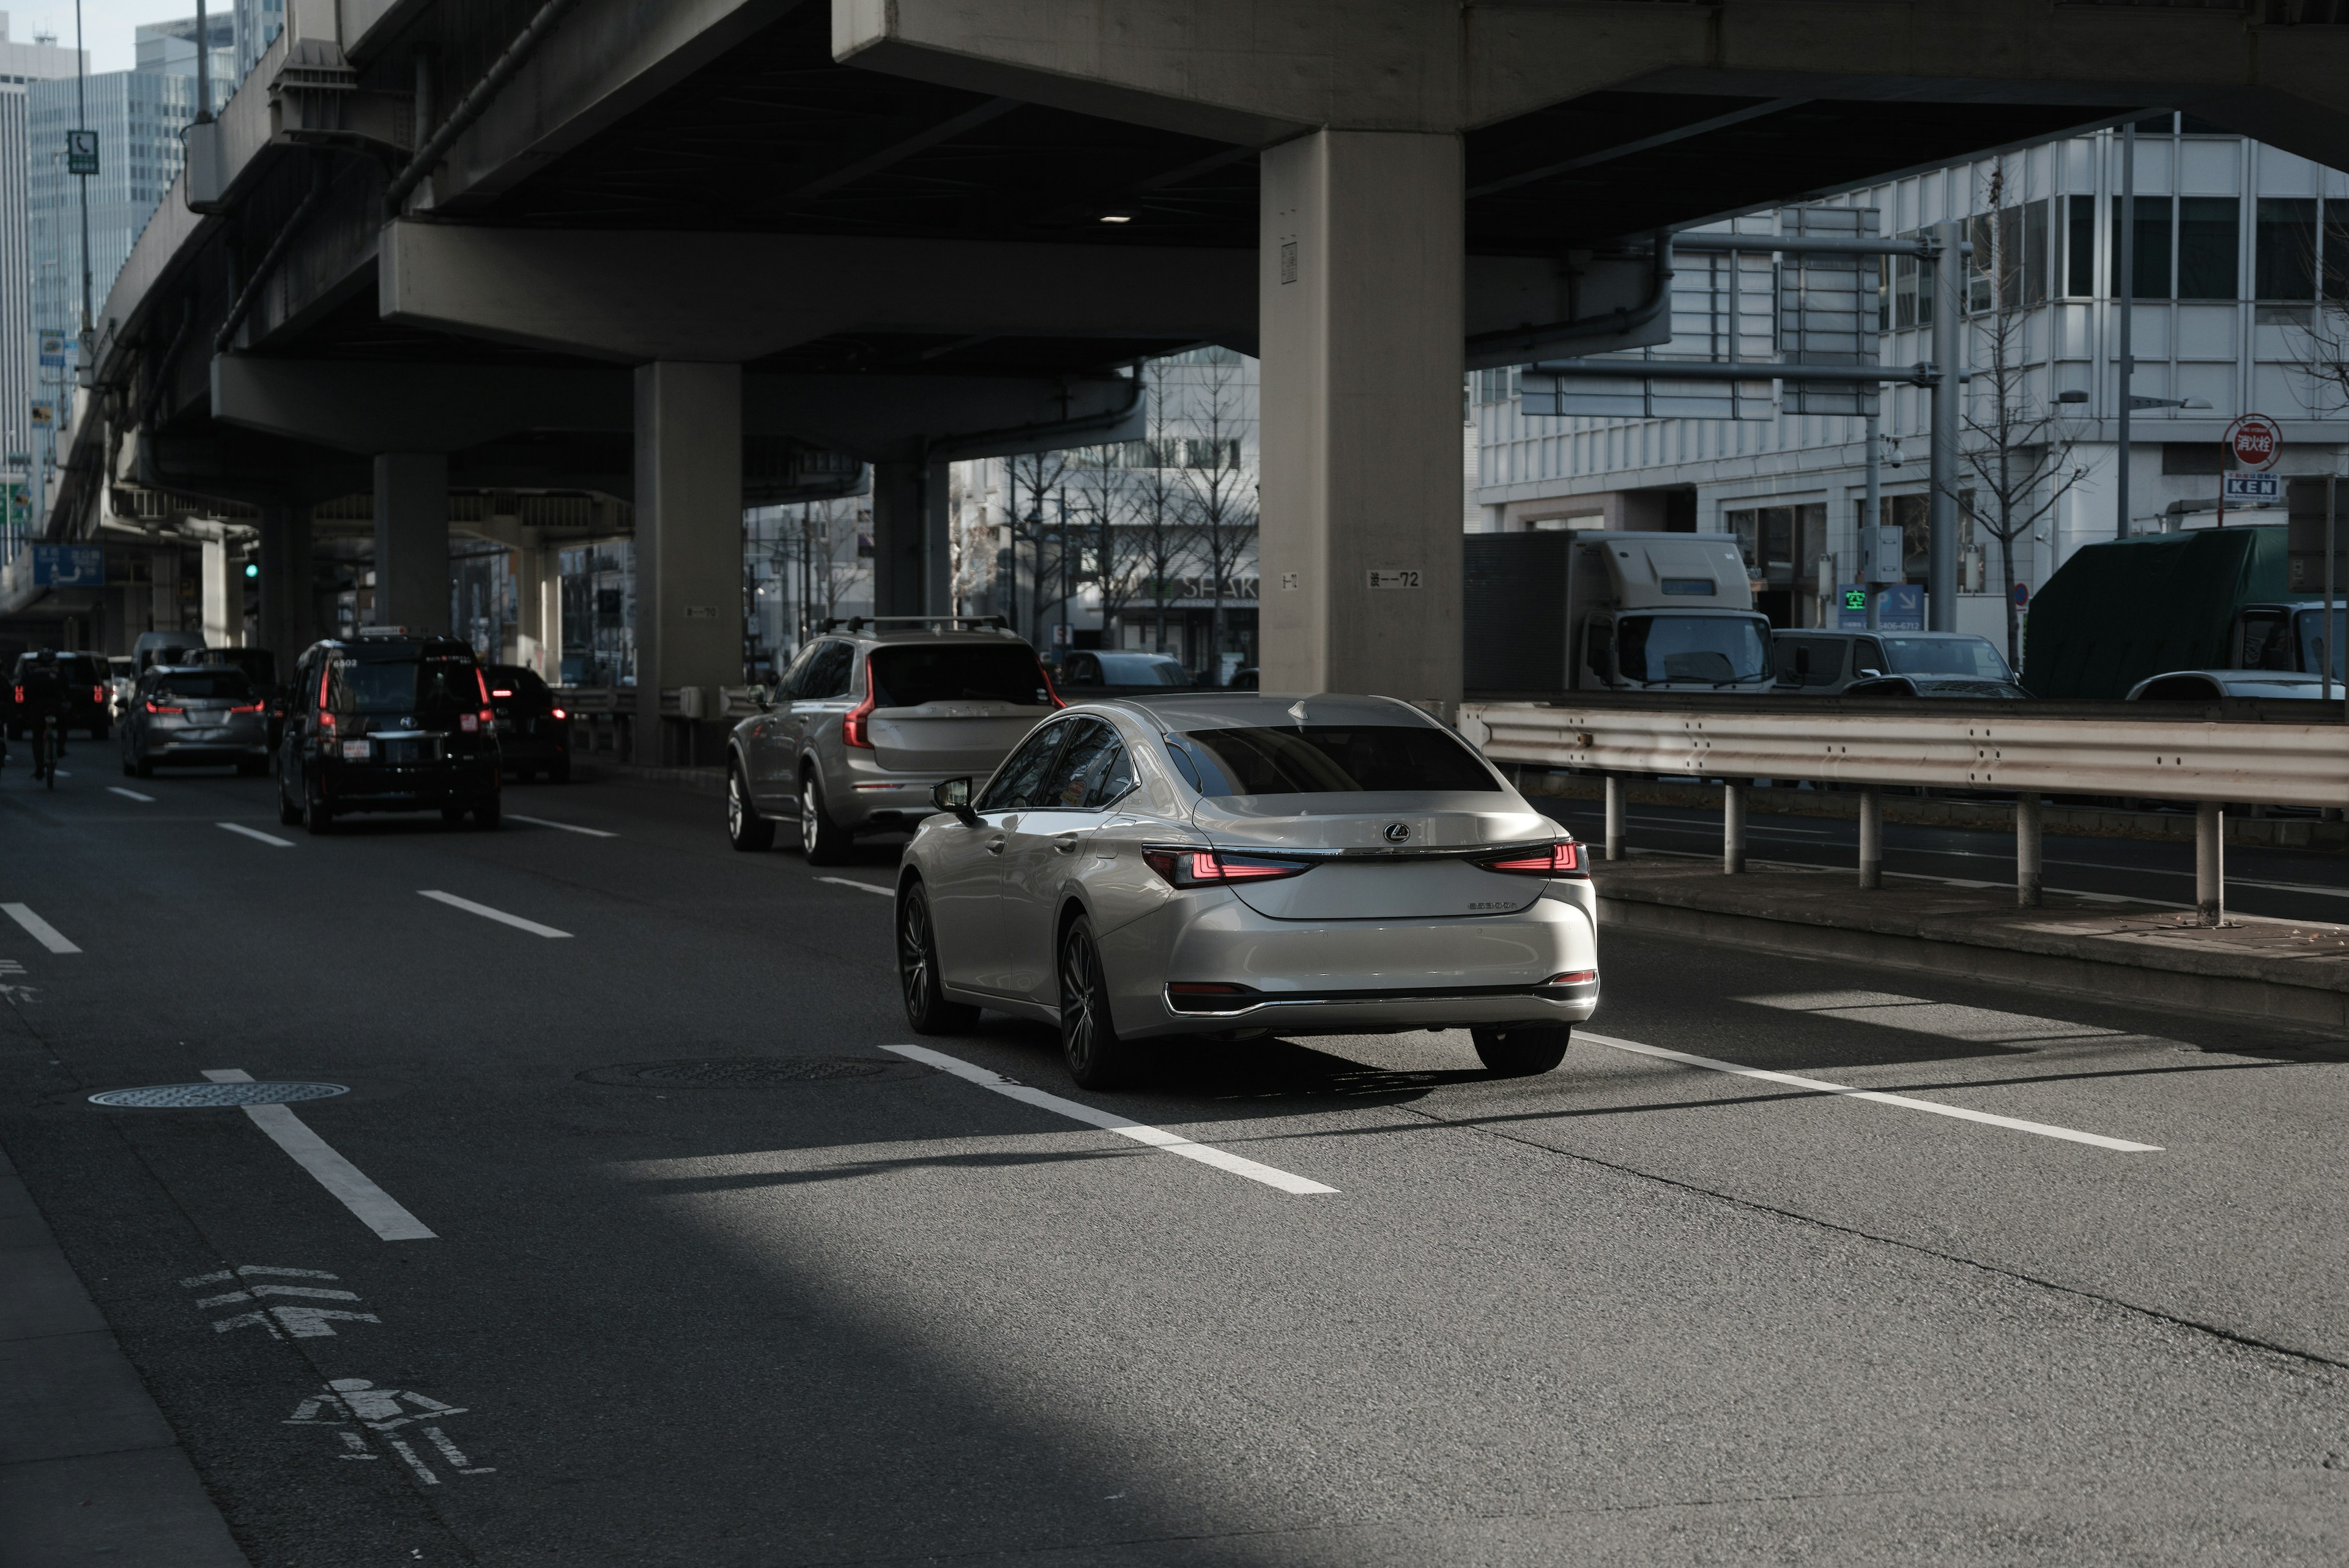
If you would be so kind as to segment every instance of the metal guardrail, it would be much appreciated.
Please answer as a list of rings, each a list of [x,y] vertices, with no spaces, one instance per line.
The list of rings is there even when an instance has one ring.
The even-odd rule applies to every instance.
[[[1462,732],[1496,763],[1741,780],[1758,778],[2317,807],[2349,807],[2349,724],[2178,717],[2147,704],[2142,716],[2013,716],[1971,711],[1759,711],[1474,702],[1462,707]]]

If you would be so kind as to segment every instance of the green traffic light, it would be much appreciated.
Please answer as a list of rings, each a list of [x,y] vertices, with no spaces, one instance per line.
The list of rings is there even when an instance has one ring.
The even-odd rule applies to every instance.
[[[259,569],[257,564],[249,562],[244,566],[243,574],[248,579],[256,578],[259,575]]]

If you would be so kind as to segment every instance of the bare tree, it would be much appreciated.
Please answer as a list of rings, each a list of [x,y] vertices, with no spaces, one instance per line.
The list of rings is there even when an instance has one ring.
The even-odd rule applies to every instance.
[[[1132,524],[1136,501],[1123,460],[1127,450],[1122,443],[1081,449],[1072,455],[1074,510],[1080,516],[1087,542],[1083,548],[1100,594],[1103,629],[1106,634],[1143,587],[1137,566],[1143,546]]]
[[[1029,545],[1034,564],[1030,584],[1030,592],[1028,627],[1030,639],[1041,639],[1044,605],[1044,543],[1061,532],[1060,498],[1053,493],[1064,488],[1070,472],[1069,452],[1057,451],[1018,455],[1007,460],[1007,522],[1012,537],[1009,596],[1016,616],[1019,545]]]
[[[859,565],[855,545],[860,523],[869,523],[870,514],[850,498],[802,503],[787,547],[796,552],[800,576],[802,639],[837,614],[840,604],[870,572]]]
[[[2309,418],[2336,418],[2349,409],[2349,223],[2333,215],[2343,204],[2326,201],[2321,239],[2312,224],[2299,259],[2306,273],[2299,281],[2313,299],[2305,328],[2290,333],[2291,352],[2306,387],[2301,400]]]
[[[1191,551],[1207,576],[1212,603],[1208,675],[1216,673],[1225,641],[1225,603],[1226,588],[1240,564],[1254,551],[1258,522],[1257,495],[1253,480],[1241,460],[1248,421],[1237,356],[1212,358],[1200,366],[1193,385],[1185,459],[1180,472],[1186,493]]]
[[[2051,513],[2085,472],[2072,461],[2076,436],[2032,390],[2025,336],[2032,313],[2045,304],[2046,246],[2031,243],[2032,202],[2006,205],[2008,165],[2003,159],[1993,166],[1987,188],[1989,213],[1972,220],[1973,252],[1963,291],[1976,345],[1971,394],[1962,400],[1961,471],[1973,491],[1971,519],[1997,542],[2010,665],[2021,664],[2020,626],[2015,599],[2014,544]],[[2035,223],[2045,223],[2044,205]]]
[[[1174,573],[1188,550],[1187,492],[1181,482],[1174,452],[1178,441],[1171,433],[1174,422],[1163,374],[1154,375],[1146,393],[1145,434],[1138,461],[1131,464],[1135,562],[1154,608],[1154,651],[1167,651],[1167,605],[1177,594],[1173,591]]]

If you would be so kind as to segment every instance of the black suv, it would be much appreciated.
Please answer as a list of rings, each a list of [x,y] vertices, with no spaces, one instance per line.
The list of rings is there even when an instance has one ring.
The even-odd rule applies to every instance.
[[[570,719],[543,680],[526,666],[490,665],[484,669],[496,721],[503,768],[524,781],[540,773],[556,784],[569,781],[571,774]]]
[[[25,739],[28,732],[22,690],[26,671],[45,662],[55,665],[66,701],[59,725],[60,736],[74,731],[85,732],[94,740],[109,738],[111,706],[109,672],[103,657],[80,652],[58,652],[45,659],[39,652],[26,652],[17,658],[8,694],[8,731],[11,738]]]
[[[471,649],[464,642],[387,629],[318,642],[303,654],[293,679],[284,738],[277,754],[281,821],[325,834],[336,815],[351,812],[439,810],[453,825],[470,812],[482,828],[495,828],[500,821],[500,757],[492,701]]]

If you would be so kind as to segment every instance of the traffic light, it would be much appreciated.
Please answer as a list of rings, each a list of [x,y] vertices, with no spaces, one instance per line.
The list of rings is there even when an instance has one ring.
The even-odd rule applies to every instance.
[[[247,579],[256,579],[260,574],[257,563],[249,562],[244,565],[243,575]]]

